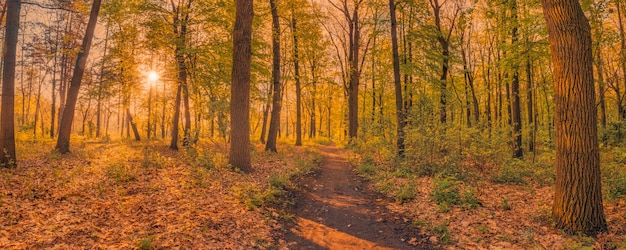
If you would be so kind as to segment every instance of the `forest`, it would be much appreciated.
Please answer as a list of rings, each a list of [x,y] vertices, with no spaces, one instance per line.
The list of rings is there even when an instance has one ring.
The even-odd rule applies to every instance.
[[[0,39],[3,43],[0,106],[0,248],[5,249],[405,249],[626,249],[626,0],[107,0],[0,0]]]

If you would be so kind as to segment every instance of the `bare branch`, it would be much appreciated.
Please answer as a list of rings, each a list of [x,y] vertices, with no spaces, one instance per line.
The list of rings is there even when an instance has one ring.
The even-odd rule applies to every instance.
[[[52,6],[46,5],[40,3],[34,2],[22,1],[22,4],[32,5],[41,8],[51,10],[61,10],[73,13],[80,13],[77,11],[61,7],[56,6]]]

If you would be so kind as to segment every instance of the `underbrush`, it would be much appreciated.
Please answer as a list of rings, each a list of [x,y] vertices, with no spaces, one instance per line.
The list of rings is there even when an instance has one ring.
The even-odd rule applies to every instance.
[[[596,241],[589,243],[551,231],[551,212],[552,187],[556,178],[554,165],[555,151],[546,131],[539,130],[534,152],[525,151],[524,159],[512,159],[510,128],[483,130],[479,128],[443,128],[422,124],[408,129],[404,157],[397,157],[395,151],[395,142],[381,137],[363,137],[352,142],[350,148],[355,153],[348,158],[359,174],[371,182],[380,191],[400,204],[401,211],[420,218],[419,224],[436,237],[439,244],[454,244],[458,247],[472,247],[497,246],[503,248],[548,248],[570,246],[593,246]],[[603,192],[608,207],[621,207],[626,196],[626,150],[621,147],[606,146],[601,148]],[[619,229],[626,224],[626,217],[620,212],[606,210],[610,226]],[[611,244],[622,244],[626,239],[612,239]],[[496,226],[495,221],[502,225]]]
[[[278,210],[271,214],[281,214],[284,218],[284,211],[291,204],[288,196],[291,189],[296,189],[295,184],[293,180],[298,177],[315,172],[318,168],[322,158],[318,151],[310,147],[302,149],[299,154],[288,157],[284,155],[267,152],[262,153],[265,160],[269,160],[271,164],[278,165],[290,166],[279,172],[273,172],[268,175],[266,181],[263,185],[249,185],[249,183],[241,183],[235,184],[232,188],[234,197],[242,203],[246,205],[247,209],[252,210],[262,208],[269,210]],[[292,147],[284,151],[294,153],[296,152]]]

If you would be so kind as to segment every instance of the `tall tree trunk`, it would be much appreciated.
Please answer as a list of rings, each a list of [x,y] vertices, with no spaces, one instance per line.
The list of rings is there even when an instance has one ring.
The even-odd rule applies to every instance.
[[[512,101],[511,114],[513,130],[514,145],[514,152],[513,154],[514,158],[523,158],[522,137],[521,107],[519,90],[520,86],[519,73],[519,66],[514,62],[513,71],[513,77],[511,85],[511,95]],[[513,26],[511,33],[512,41],[513,46],[515,47],[519,40],[518,33],[518,16],[517,12],[518,12],[517,0],[511,0],[511,11]]]
[[[130,125],[130,127],[132,127],[133,134],[135,138],[136,141],[140,141],[140,136],[135,122],[133,122],[133,119],[129,108],[126,109],[127,119]]]
[[[250,95],[251,63],[252,21],[254,14],[252,0],[236,0],[236,15],[233,36],[233,62],[232,79],[230,111],[231,117],[231,140],[229,162],[233,167],[238,168],[245,172],[251,171],[250,143]]]
[[[554,75],[556,114],[555,120],[556,134],[556,169],[555,198],[553,206],[553,217],[557,228],[570,233],[582,233],[592,235],[608,230],[603,209],[601,184],[600,161],[597,128],[597,121],[593,73],[593,62],[591,33],[589,24],[581,8],[578,0],[541,0],[547,24],[554,70]]]
[[[190,146],[191,140],[191,122],[192,122],[190,110],[190,101],[189,88],[187,83],[183,85],[182,84],[183,90],[183,100],[184,112],[185,120],[184,129],[183,146],[187,147]]]
[[[94,0],[88,22],[87,28],[80,51],[78,55],[68,95],[66,107],[64,111],[60,126],[58,139],[56,149],[63,153],[69,153],[70,143],[70,136],[75,110],[77,100],[83,75],[85,70],[85,67],[90,50],[101,4],[101,0]]]
[[[38,80],[38,85],[36,99],[35,112],[33,124],[33,135],[35,139],[37,136],[37,127],[39,120],[40,109],[41,103],[41,98],[43,81],[45,80],[45,75],[39,82]],[[42,136],[44,132],[42,128]],[[43,121],[42,119],[42,123],[43,125]]]
[[[180,113],[182,98],[182,84],[179,84],[177,88],[176,96],[175,101],[175,106],[174,115],[172,119],[172,126],[171,139],[169,148],[173,150],[178,150],[178,146],[177,141],[178,143],[179,129],[180,117]]]
[[[270,86],[269,90],[267,94],[267,98],[263,111],[262,126],[261,130],[260,141],[262,144],[266,144],[267,130],[270,111],[273,89],[273,85],[270,84]]]
[[[166,93],[166,85],[164,80],[163,82],[163,87],[162,91],[163,95],[162,100],[161,119],[161,139],[164,139],[166,136],[166,128],[165,130],[166,124],[166,103],[167,101],[165,97]]]
[[[15,116],[14,112],[15,88],[15,72],[16,64],[17,44],[19,29],[21,4],[21,0],[7,0],[7,16],[5,34],[4,48],[2,80],[2,92],[0,116],[0,167],[12,167],[16,166],[15,135]]]
[[[296,141],[295,146],[302,146],[302,89],[300,76],[299,57],[298,39],[297,32],[297,20],[292,12],[292,28],[294,48],[294,64],[296,96]]]
[[[268,151],[277,152],[276,143],[280,127],[282,102],[282,88],[280,80],[281,75],[280,68],[281,59],[280,46],[280,27],[278,11],[274,0],[270,0],[272,19],[272,41],[273,57],[272,78],[273,82],[272,89],[272,109],[267,141],[265,150]]]
[[[171,4],[174,14],[173,29],[177,39],[175,47],[175,57],[177,65],[179,89],[182,93],[182,100],[184,108],[184,116],[185,120],[183,132],[183,146],[189,146],[191,129],[191,119],[189,99],[190,97],[188,83],[187,66],[185,59],[187,52],[187,25],[189,21],[189,12],[193,0],[188,0],[184,7],[181,2],[177,7],[172,0]],[[178,139],[178,123],[180,119],[180,114],[178,118],[173,120],[173,124],[176,123],[173,127],[175,131],[172,131],[172,139],[170,144],[170,148],[175,150],[178,149],[177,143]],[[180,112],[180,104],[177,91],[177,102],[175,106],[177,110],[175,112]]]
[[[147,139],[150,140],[151,138],[152,127],[152,123],[156,124],[156,122],[152,120],[152,91],[153,93],[152,84],[149,88],[148,105],[148,110],[147,129]]]
[[[431,0],[430,3],[433,10],[433,14],[435,19],[435,23],[437,31],[437,40],[440,46],[442,59],[441,64],[440,83],[440,122],[444,125],[447,121],[447,79],[449,68],[450,51],[449,50],[450,33],[446,36],[444,35],[441,20],[441,8],[443,4],[440,5],[439,0]]]
[[[605,95],[606,89],[606,84],[604,80],[604,69],[600,46],[598,46],[596,57],[596,61],[595,59],[594,62],[596,66],[598,79],[598,93],[600,105],[599,104],[600,110],[600,123],[605,130],[607,124],[606,105],[606,99]]]
[[[529,133],[528,144],[528,149],[531,153],[535,151],[535,144],[536,128],[535,123],[534,96],[534,86],[532,74],[532,63],[529,55],[526,64],[527,91],[527,105]]]
[[[353,41],[349,44],[350,56],[350,79],[348,91],[348,102],[349,138],[354,140],[358,135],[358,115],[359,105],[358,101],[359,95],[359,75],[360,71],[359,66],[360,40],[359,6],[357,4],[354,8],[351,21],[350,28],[352,31],[350,40]]]
[[[393,64],[394,72],[393,70],[394,76],[395,102],[396,106],[397,132],[396,143],[398,155],[403,156],[405,149],[405,142],[404,144],[405,133],[404,128],[406,124],[406,113],[404,109],[402,87],[400,71],[399,50],[397,34],[397,26],[396,9],[396,5],[394,0],[389,0],[390,14],[391,31]]]
[[[103,53],[103,57],[100,70],[98,88],[97,100],[96,121],[96,138],[99,138],[101,135],[101,125],[103,98],[104,81],[103,80],[104,76],[105,60],[107,53],[109,37],[109,23],[107,23],[104,44]]]
[[[620,50],[620,64],[622,72],[623,77],[624,89],[626,89],[626,33],[624,28],[622,10],[623,12],[622,5],[619,3],[622,1],[615,1],[618,17],[620,40],[621,47]],[[619,115],[621,120],[626,120],[626,108],[624,108],[623,99],[621,97],[617,99],[618,105],[618,109]],[[615,84],[619,86],[619,82]]]

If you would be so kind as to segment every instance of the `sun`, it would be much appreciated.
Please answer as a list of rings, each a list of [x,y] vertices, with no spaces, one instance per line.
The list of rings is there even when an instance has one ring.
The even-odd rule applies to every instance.
[[[159,80],[159,74],[155,71],[150,71],[148,74],[148,80],[151,82],[155,82]]]

